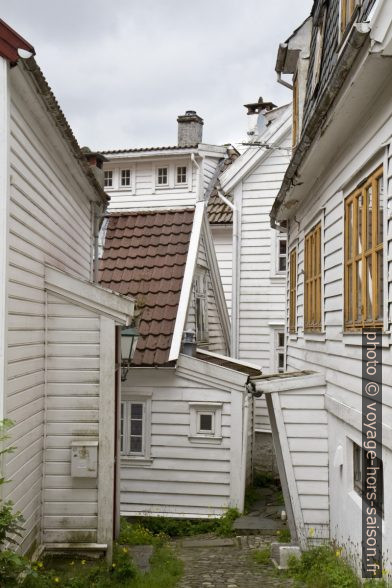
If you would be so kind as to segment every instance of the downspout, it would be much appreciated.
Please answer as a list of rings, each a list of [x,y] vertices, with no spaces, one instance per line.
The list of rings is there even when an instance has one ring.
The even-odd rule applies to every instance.
[[[293,85],[288,82],[284,81],[281,76],[282,76],[281,72],[277,72],[277,82],[283,86],[291,90],[293,90]]]
[[[196,187],[197,201],[203,201],[204,199],[203,187],[202,180],[202,165],[201,165],[196,161],[195,154],[191,152],[191,160],[197,169],[197,183]],[[203,155],[200,155],[201,159],[203,159]]]
[[[233,212],[233,247],[232,270],[232,299],[231,322],[231,351],[230,353],[232,357],[237,358],[238,356],[238,336],[239,316],[237,305],[238,307],[238,296],[237,294],[239,285],[237,278],[237,271],[239,266],[238,261],[239,242],[238,219],[238,210],[236,206],[226,198],[220,189],[218,188],[217,192],[219,197]]]
[[[94,283],[98,282],[98,273],[99,251],[99,239],[100,225],[100,221],[102,217],[100,207],[94,204],[93,203],[93,220],[92,224],[93,228],[93,266],[92,279]]]
[[[248,381],[245,388],[245,393],[243,399],[243,411],[242,434],[242,450],[241,473],[241,494],[240,501],[241,511],[243,511],[245,502],[246,482],[247,467],[248,447],[248,432],[249,410],[249,397],[253,392],[255,388],[254,384],[252,382]]]

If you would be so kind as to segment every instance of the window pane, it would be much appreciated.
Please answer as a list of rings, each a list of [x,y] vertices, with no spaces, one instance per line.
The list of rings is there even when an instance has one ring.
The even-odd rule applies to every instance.
[[[280,239],[279,242],[279,251],[280,255],[286,255],[286,249],[287,243],[286,239]]]
[[[284,365],[284,355],[283,353],[279,353],[278,356],[278,364],[279,372],[282,371],[283,371]]]
[[[142,434],[142,430],[143,422],[142,420],[131,420],[131,435],[140,435]]]
[[[372,206],[372,187],[370,186],[367,191],[367,244],[366,248],[369,249],[372,247],[372,231],[373,227]]]
[[[373,285],[372,262],[372,255],[369,255],[366,259],[366,286],[367,308],[367,318],[368,322],[373,320]]]
[[[279,260],[279,271],[285,271],[286,269],[286,257],[280,257]]]
[[[162,185],[167,184],[168,171],[167,168],[158,168],[158,184]]]
[[[187,176],[187,170],[186,166],[179,166],[181,167],[177,167],[177,183],[186,183],[187,179],[186,174]]]
[[[142,438],[140,437],[131,437],[131,441],[130,446],[131,452],[140,453],[142,452]]]
[[[384,306],[383,290],[384,278],[383,271],[384,273],[383,262],[383,250],[377,252],[378,276],[378,286],[377,290],[378,300],[378,305],[377,320],[383,320]]]
[[[120,428],[120,451],[124,453],[124,429],[125,409],[125,405],[122,401],[121,405],[121,409]]]
[[[357,252],[359,255],[362,251],[362,237],[363,215],[363,198],[362,194],[360,194],[357,199],[357,225],[358,235],[357,240],[358,238],[357,245]]]
[[[284,347],[285,343],[285,334],[280,332],[278,334],[278,347]]]
[[[357,287],[357,298],[356,302],[357,316],[357,320],[361,321],[362,317],[362,266],[362,262],[361,260],[357,262],[356,261]]]
[[[143,405],[141,404],[132,403],[131,408],[131,418],[134,419],[141,419],[143,415]]]
[[[348,260],[352,258],[353,249],[352,245],[353,235],[353,205],[351,202],[347,207],[347,229],[348,233],[347,238],[347,252]]]
[[[378,184],[378,207],[379,211],[378,218],[378,243],[382,243],[383,241],[383,198],[384,200],[383,191],[383,177],[380,177],[377,182]]]
[[[353,268],[350,264],[347,268],[347,302],[348,306],[347,311],[347,319],[350,323],[353,319],[353,306],[352,302],[353,298],[352,296],[353,290]]]
[[[200,430],[207,431],[211,431],[212,429],[212,415],[210,414],[201,414],[200,417]]]

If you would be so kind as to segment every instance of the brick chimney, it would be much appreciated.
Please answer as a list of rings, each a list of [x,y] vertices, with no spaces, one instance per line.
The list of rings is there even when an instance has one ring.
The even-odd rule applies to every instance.
[[[195,146],[202,142],[203,126],[204,122],[202,118],[197,115],[196,111],[189,110],[183,115],[178,116],[177,120],[178,124],[178,146],[184,147]]]
[[[87,147],[82,147],[81,150],[88,162],[96,178],[102,187],[104,186],[104,180],[103,163],[108,159],[99,152],[93,152]]]

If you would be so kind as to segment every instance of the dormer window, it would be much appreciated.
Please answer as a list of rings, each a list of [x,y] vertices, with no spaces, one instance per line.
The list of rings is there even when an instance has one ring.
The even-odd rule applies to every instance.
[[[129,187],[131,184],[131,171],[128,169],[123,169],[125,170],[121,170],[121,186],[124,187]]]
[[[185,166],[177,166],[176,171],[176,183],[179,184],[186,184],[187,182],[187,167]]]
[[[168,168],[166,167],[159,167],[157,170],[157,182],[158,186],[164,186],[168,185]]]
[[[358,3],[357,0],[341,0],[340,5],[340,20],[341,34],[343,35],[351,21]]]
[[[104,171],[104,187],[108,188],[113,186],[113,171],[111,170],[106,170],[108,171]]]

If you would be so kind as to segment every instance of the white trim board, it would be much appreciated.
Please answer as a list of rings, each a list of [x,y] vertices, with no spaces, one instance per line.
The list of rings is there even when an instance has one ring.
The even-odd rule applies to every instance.
[[[177,360],[180,352],[182,337],[185,326],[192,287],[194,270],[196,265],[205,207],[205,202],[201,201],[196,203],[192,229],[185,268],[176,320],[172,340],[168,361]]]
[[[65,273],[53,267],[45,265],[45,288],[50,291],[77,304],[95,312],[100,315],[105,315],[121,324],[128,325],[134,313],[134,300],[101,287],[96,284]]]

